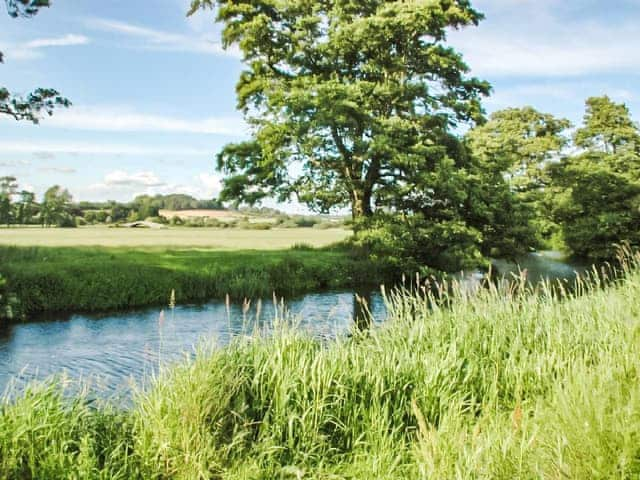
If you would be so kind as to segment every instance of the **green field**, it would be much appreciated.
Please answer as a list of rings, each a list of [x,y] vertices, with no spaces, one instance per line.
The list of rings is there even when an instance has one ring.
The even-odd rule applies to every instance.
[[[161,230],[99,227],[85,227],[74,229],[63,229],[30,227],[32,228],[0,228],[0,245],[68,247],[77,246],[134,247],[197,247],[210,249],[239,250],[253,249],[260,250],[275,250],[289,248],[297,244],[307,244],[314,247],[323,247],[343,240],[352,235],[350,231],[342,229],[321,229],[303,228],[260,230],[223,229],[205,228],[170,228]]]
[[[137,394],[131,409],[124,411],[98,404],[87,395],[75,397],[55,381],[47,387],[35,387],[0,406],[0,478],[174,479],[488,479],[635,479],[640,477],[640,277],[637,262],[625,280],[606,288],[599,282],[581,283],[575,293],[557,297],[553,289],[528,291],[518,288],[481,290],[476,297],[443,290],[448,308],[433,307],[444,299],[408,291],[390,298],[390,319],[384,327],[326,344],[282,326],[272,338],[243,338],[225,349],[205,349],[195,359],[165,371],[150,391]]]
[[[363,258],[356,258],[347,249],[330,245],[346,238],[350,232],[342,230],[290,229],[259,231],[178,228],[165,230],[92,228],[64,229],[0,229],[0,274],[8,280],[9,289],[19,298],[21,313],[27,316],[39,313],[81,311],[91,312],[128,309],[136,307],[166,304],[173,290],[178,303],[199,302],[225,298],[227,294],[236,299],[281,296],[288,298],[311,291],[375,285],[385,280],[385,267]]]

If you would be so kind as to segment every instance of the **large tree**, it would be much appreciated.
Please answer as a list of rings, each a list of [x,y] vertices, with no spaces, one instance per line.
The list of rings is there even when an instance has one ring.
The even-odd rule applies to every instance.
[[[517,237],[511,237],[512,246],[517,247],[524,239],[528,247],[539,246],[543,243],[552,243],[558,237],[560,228],[553,220],[551,213],[554,194],[548,168],[551,163],[560,161],[569,142],[565,132],[571,125],[569,121],[528,107],[510,108],[493,113],[488,121],[467,133],[466,140],[472,154],[484,168],[503,175],[515,197],[511,199],[504,191],[502,195],[494,195],[501,191],[499,187],[492,188],[488,193],[510,203],[514,213],[504,214],[505,209],[496,209],[495,213],[504,219],[508,217],[518,218],[522,221],[514,223],[520,233]],[[532,228],[523,228],[527,217]],[[501,232],[497,231],[496,240],[500,241]]]
[[[57,185],[55,185],[47,190],[44,195],[43,201],[41,206],[40,219],[43,226],[51,226],[68,227],[75,226],[74,221],[70,214],[72,201],[72,197],[69,191]]]
[[[26,95],[21,95],[13,94],[6,88],[0,85],[0,114],[8,115],[18,121],[25,120],[37,124],[43,113],[51,116],[55,108],[62,107],[69,107],[71,104],[69,100],[60,95],[57,90],[49,88],[38,88]],[[23,17],[31,17],[37,14],[40,9],[51,6],[49,0],[4,0],[9,14],[12,18]],[[4,59],[2,52],[0,52],[0,63],[3,63]]]
[[[613,102],[607,97],[594,97],[587,100],[583,126],[575,133],[575,143],[584,150],[552,168],[555,186],[560,191],[554,210],[554,215],[562,226],[565,241],[572,251],[579,255],[598,260],[610,259],[614,257],[620,244],[625,242],[640,248],[640,130],[633,121],[626,105]]]
[[[483,18],[467,0],[369,0],[365,1],[339,0],[318,1],[300,0],[195,0],[191,9],[214,8],[223,27],[224,47],[236,46],[240,48],[245,66],[237,86],[239,108],[243,111],[253,133],[251,141],[228,145],[218,157],[218,167],[227,174],[222,198],[254,203],[272,194],[283,200],[293,196],[317,210],[326,211],[333,207],[350,207],[355,220],[371,216],[378,207],[387,207],[386,199],[397,198],[409,183],[431,172],[449,156],[450,129],[461,122],[476,122],[482,119],[480,97],[489,93],[490,87],[486,82],[467,76],[469,70],[460,54],[446,44],[447,30],[476,24]]]

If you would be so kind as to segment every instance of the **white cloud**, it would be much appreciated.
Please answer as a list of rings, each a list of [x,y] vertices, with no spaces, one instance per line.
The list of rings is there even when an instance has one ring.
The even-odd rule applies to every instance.
[[[199,199],[214,198],[220,193],[221,181],[218,176],[204,172],[193,177],[191,182],[183,183],[167,182],[153,171],[129,172],[122,170],[116,170],[105,175],[103,180],[78,190],[78,197],[89,200],[103,200],[107,198],[120,201],[128,201],[139,195],[149,195],[178,193],[190,195]]]
[[[164,186],[167,184],[160,180],[158,176],[154,173],[149,171],[130,173],[122,170],[118,170],[107,174],[104,180],[104,184],[107,186],[126,186],[149,187],[159,187]]]
[[[53,117],[43,119],[42,125],[77,130],[145,132],[167,132],[224,135],[244,135],[247,131],[247,127],[240,117],[213,117],[198,119],[187,119],[168,116],[139,113],[126,108],[92,106],[90,107],[74,107],[70,109],[58,111]]]
[[[206,173],[202,173],[197,176],[197,180],[200,182],[201,198],[210,198],[217,197],[222,189],[222,184],[220,176],[213,174]]]
[[[87,20],[87,25],[91,28],[103,31],[127,36],[137,38],[145,42],[137,46],[144,48],[167,51],[176,51],[218,55],[225,56],[239,57],[239,51],[235,48],[224,49],[216,36],[200,35],[188,35],[160,30],[115,20],[96,18]]]
[[[25,160],[11,160],[3,161],[5,160],[0,160],[0,167],[5,168],[25,167],[30,165],[30,162],[29,162]]]
[[[185,147],[169,147],[141,145],[114,144],[110,143],[70,142],[53,142],[6,140],[0,140],[0,150],[4,153],[25,153],[42,155],[69,154],[108,155],[128,155],[151,156],[167,155],[184,156],[210,156],[214,149]]]
[[[90,43],[90,39],[84,35],[72,34],[68,34],[58,37],[51,37],[35,39],[22,44],[13,44],[6,47],[6,55],[9,60],[26,60],[43,57],[40,49],[56,47],[64,47],[85,45]]]
[[[45,38],[29,41],[24,45],[28,48],[35,49],[49,47],[58,47],[71,46],[84,45],[89,43],[89,38],[83,35],[72,34],[68,34],[61,37]]]
[[[55,173],[62,174],[73,174],[78,172],[75,168],[62,166],[47,166],[45,167],[40,167],[39,170],[43,172]]]
[[[637,47],[637,22],[604,20],[599,22],[571,19],[562,13],[562,4],[552,0],[537,2],[530,1],[510,2],[499,0],[485,1],[488,17],[480,26],[451,32],[449,38],[452,44],[460,50],[475,74],[488,77],[496,76],[511,77],[571,77],[607,73],[640,72],[640,51]]]

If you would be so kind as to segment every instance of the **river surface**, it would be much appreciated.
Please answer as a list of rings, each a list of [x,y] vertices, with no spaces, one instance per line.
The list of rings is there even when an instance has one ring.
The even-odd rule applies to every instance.
[[[10,385],[19,387],[30,381],[64,373],[70,378],[88,381],[94,389],[108,395],[129,391],[132,380],[139,385],[163,364],[178,360],[186,355],[192,355],[199,345],[213,347],[226,345],[233,337],[251,334],[256,328],[268,333],[276,317],[285,318],[299,328],[318,338],[329,339],[350,332],[361,308],[353,292],[324,292],[304,296],[276,306],[271,299],[244,305],[213,302],[201,305],[188,305],[164,309],[155,308],[109,314],[91,315],[83,314],[53,315],[26,323],[0,327],[0,393]],[[494,264],[499,274],[508,276],[526,269],[529,280],[535,282],[542,278],[572,279],[577,271],[584,271],[585,265],[570,263],[554,252],[542,252],[528,255],[520,260],[518,265],[498,260]],[[366,295],[374,322],[379,323],[384,321],[387,312],[380,293],[370,292]],[[465,282],[477,282],[480,276],[476,274],[465,277]]]

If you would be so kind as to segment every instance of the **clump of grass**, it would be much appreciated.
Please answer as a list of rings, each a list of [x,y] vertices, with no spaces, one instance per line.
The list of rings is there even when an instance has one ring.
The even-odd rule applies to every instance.
[[[128,469],[129,478],[247,479],[300,478],[637,478],[640,474],[640,357],[640,273],[637,258],[627,261],[625,279],[597,284],[596,278],[583,281],[579,291],[527,287],[524,281],[507,288],[496,286],[468,293],[455,288],[401,290],[387,294],[390,316],[386,326],[326,344],[318,342],[281,323],[272,336],[239,339],[225,349],[202,351],[196,359],[164,371],[150,391],[137,393],[132,409],[122,414],[125,437],[107,435],[91,421],[62,401],[49,401],[46,392],[4,406],[0,425],[16,424],[7,431],[36,435],[36,446],[53,418],[71,418],[70,427],[62,426],[54,441],[74,448],[32,456],[30,442],[12,442],[13,433],[0,440],[0,455],[11,468],[0,472],[10,479],[15,458],[28,458],[29,472],[44,472],[49,462],[62,466],[47,478],[71,466],[82,437],[101,458],[118,458]],[[113,463],[95,463],[94,476],[110,476]],[[111,418],[99,408],[89,418]],[[22,416],[14,414],[13,405],[19,405]]]

